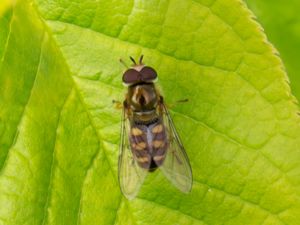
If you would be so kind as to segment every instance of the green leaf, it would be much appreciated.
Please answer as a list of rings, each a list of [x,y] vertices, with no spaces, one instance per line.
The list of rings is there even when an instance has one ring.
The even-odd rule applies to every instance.
[[[300,8],[300,1],[289,1],[288,5],[285,0],[276,0],[271,2],[264,0],[265,1],[257,0],[245,0],[254,11],[258,18],[262,23],[268,36],[278,49],[282,57],[290,78],[292,91],[295,95],[299,102],[300,98],[300,78],[299,74],[300,68],[299,62],[300,42],[300,15],[296,9]]]
[[[30,2],[18,0],[15,5],[7,9],[1,17],[0,50],[1,61],[0,70],[0,224],[10,225],[29,224],[88,224],[142,224],[261,225],[297,225],[300,218],[300,136],[300,123],[298,109],[287,82],[287,78],[281,61],[244,4],[237,0],[221,0],[119,1],[91,0],[79,1],[41,0]],[[194,185],[191,193],[187,195],[179,192],[158,172],[149,175],[136,200],[128,201],[121,195],[117,180],[117,161],[121,112],[113,107],[112,99],[123,101],[126,90],[121,83],[121,75],[124,69],[118,62],[119,58],[128,59],[129,54],[135,57],[145,54],[144,61],[156,69],[159,75],[159,87],[167,103],[171,104],[178,100],[188,98],[189,102],[170,109],[191,161],[194,177]]]

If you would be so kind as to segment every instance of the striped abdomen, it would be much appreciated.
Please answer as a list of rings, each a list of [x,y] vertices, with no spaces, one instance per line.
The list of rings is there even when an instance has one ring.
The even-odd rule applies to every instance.
[[[131,149],[135,159],[138,163],[140,167],[153,171],[162,164],[165,158],[166,153],[168,146],[168,142],[166,130],[161,120],[158,120],[157,122],[147,125],[137,124],[133,122],[131,128],[130,141]]]

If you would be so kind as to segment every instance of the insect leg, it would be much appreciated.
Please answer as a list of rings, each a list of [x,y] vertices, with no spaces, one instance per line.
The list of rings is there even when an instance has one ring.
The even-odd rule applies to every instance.
[[[179,104],[185,103],[189,101],[188,99],[180,99],[182,100],[177,100],[177,101],[172,103],[168,105],[168,108],[172,108],[178,105]]]
[[[114,105],[117,110],[118,108],[118,110],[123,108],[123,104],[119,101],[115,100],[112,100],[112,102]]]

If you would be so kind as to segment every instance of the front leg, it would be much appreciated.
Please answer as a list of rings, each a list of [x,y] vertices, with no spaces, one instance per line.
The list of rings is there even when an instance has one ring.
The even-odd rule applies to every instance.
[[[118,110],[123,108],[122,103],[121,102],[116,100],[112,100],[112,104],[113,103],[115,108],[118,109]]]

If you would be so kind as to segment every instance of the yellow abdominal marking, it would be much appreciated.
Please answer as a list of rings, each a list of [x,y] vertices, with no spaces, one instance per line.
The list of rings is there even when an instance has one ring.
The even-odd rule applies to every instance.
[[[142,130],[141,130],[138,128],[135,127],[131,129],[132,135],[135,136],[139,136],[143,134]]]
[[[157,141],[153,141],[153,147],[156,148],[162,147],[164,144],[164,142],[160,140],[155,140]]]
[[[159,161],[165,157],[164,155],[159,155],[161,156],[155,156],[152,158],[156,161]]]
[[[140,142],[136,144],[134,143],[133,142],[132,147],[137,150],[142,150],[146,148],[146,143],[144,142]]]
[[[149,162],[148,157],[137,157],[137,161],[143,163],[148,162],[148,160]]]
[[[163,128],[162,124],[160,124],[152,128],[152,133],[158,133],[162,132]]]

